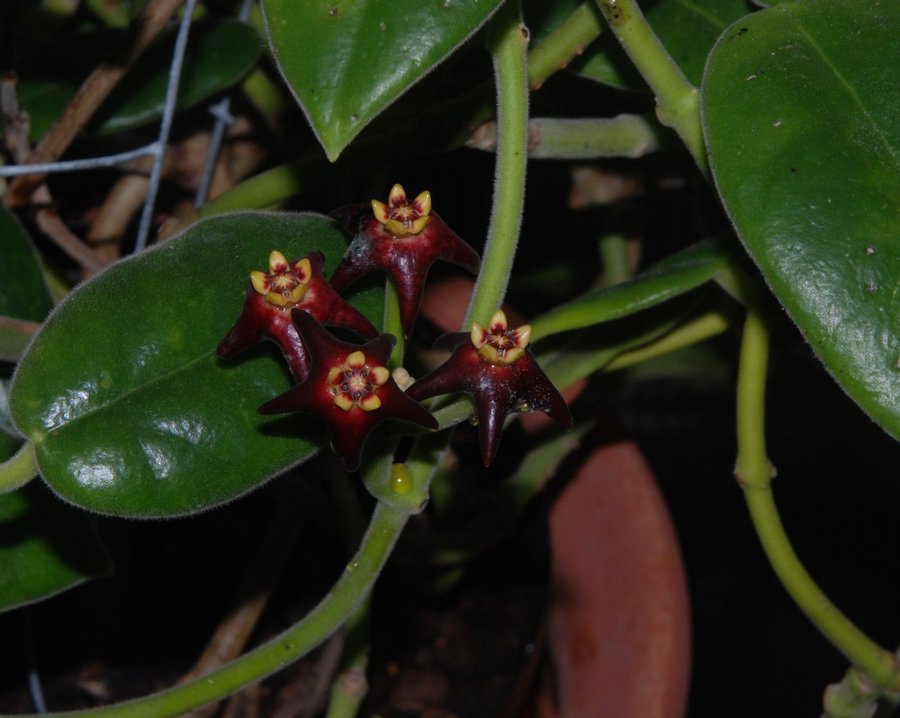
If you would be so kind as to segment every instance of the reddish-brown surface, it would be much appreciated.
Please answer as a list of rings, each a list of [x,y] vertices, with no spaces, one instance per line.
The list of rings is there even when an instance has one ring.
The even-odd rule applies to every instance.
[[[649,468],[634,443],[619,441],[595,450],[555,502],[550,515],[553,596],[547,637],[555,668],[560,717],[569,718],[615,718],[637,716],[644,718],[676,718],[684,714],[687,698],[690,658],[689,606],[682,564],[674,528]]]

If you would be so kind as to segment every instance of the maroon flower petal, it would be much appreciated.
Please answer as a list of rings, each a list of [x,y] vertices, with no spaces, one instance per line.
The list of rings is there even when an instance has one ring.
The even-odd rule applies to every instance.
[[[496,363],[488,360],[473,344],[471,335],[466,333],[453,333],[442,336],[436,344],[453,351],[445,363],[412,385],[407,391],[407,395],[419,401],[435,396],[458,392],[467,394],[473,401],[479,426],[479,439],[483,464],[488,467],[493,461],[499,446],[504,421],[509,414],[524,411],[542,411],[570,431],[574,424],[565,400],[543,372],[530,350],[525,347],[522,355],[509,363]]]
[[[332,215],[341,220],[356,233],[345,255],[331,279],[331,284],[340,293],[359,278],[379,269],[385,271],[398,291],[402,323],[405,335],[409,335],[417,316],[427,274],[433,264],[439,260],[454,263],[476,274],[480,264],[479,254],[464,241],[435,213],[430,211],[430,198],[428,202],[427,222],[420,230],[415,220],[421,207],[420,198],[407,203],[405,192],[395,184],[389,206],[374,201],[375,210],[356,205],[336,210]],[[411,228],[400,235],[394,231],[404,227],[395,219],[382,220],[389,215],[402,212],[412,215],[413,221],[406,223]]]
[[[274,304],[248,282],[246,297],[240,317],[219,345],[217,351],[219,357],[226,359],[254,344],[264,340],[270,340],[278,344],[296,379],[302,380],[308,372],[308,362],[307,353],[291,319],[291,310],[297,308],[307,312],[323,324],[351,329],[367,339],[378,335],[376,328],[357,310],[343,299],[323,277],[324,258],[321,253],[315,252],[306,257],[312,270],[299,303],[282,305]]]
[[[259,407],[259,413],[266,414],[297,412],[313,415],[328,425],[332,445],[336,453],[341,456],[347,471],[356,471],[359,466],[363,444],[373,429],[386,420],[397,419],[411,422],[434,430],[439,425],[432,415],[400,389],[386,369],[395,340],[391,335],[381,335],[361,346],[338,340],[307,312],[296,309],[291,313],[295,327],[308,353],[309,367],[306,377],[295,387]]]

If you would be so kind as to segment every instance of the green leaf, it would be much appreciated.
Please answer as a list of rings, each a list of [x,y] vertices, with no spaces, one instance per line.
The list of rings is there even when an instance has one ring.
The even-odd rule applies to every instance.
[[[345,250],[345,238],[329,218],[308,214],[293,215],[251,212],[220,216],[198,223],[179,236],[141,255],[117,264],[74,291],[49,319],[21,363],[12,387],[10,404],[14,421],[34,445],[41,473],[54,490],[73,503],[106,514],[148,516],[178,515],[198,511],[241,495],[277,473],[310,457],[323,436],[315,421],[261,418],[256,407],[292,386],[284,361],[270,343],[232,362],[218,362],[214,350],[241,311],[250,270],[265,269],[271,249],[279,249],[291,260],[318,249],[326,255],[326,272],[332,271]],[[370,289],[357,294],[356,305],[377,324],[382,308],[383,291]]]
[[[289,0],[264,0],[263,9],[272,50],[283,75],[305,112],[329,159],[333,161],[363,128],[477,30],[500,4],[500,0],[442,0],[426,3],[416,0],[345,2],[338,0],[311,0],[304,2]]]
[[[606,288],[592,290],[572,301],[556,308],[532,322],[532,340],[537,340],[556,333],[590,326],[629,315],[681,295],[707,282],[725,264],[727,256],[722,247],[711,241],[702,241],[658,263],[632,280]]]
[[[19,70],[18,98],[20,106],[31,116],[31,137],[37,141],[45,134],[91,71],[105,59],[122,35],[120,31],[99,31],[68,36],[23,58]],[[239,82],[257,63],[260,52],[260,38],[250,25],[233,21],[203,21],[192,26],[187,47],[176,107],[183,110]],[[170,61],[178,27],[172,26],[165,30],[135,63],[124,79],[103,104],[91,124],[92,130],[109,133],[129,129],[154,121],[160,117],[164,107]]]
[[[713,51],[704,81],[702,99],[706,136],[716,184],[737,231],[773,291],[836,380],[859,405],[895,437],[900,437],[900,314],[897,297],[900,286],[900,96],[896,86],[900,3],[885,1],[848,5],[840,0],[811,0],[774,6],[732,26]]]
[[[746,0],[661,0],[646,11],[646,19],[665,47],[691,83],[699,86],[708,54],[722,32],[732,23],[756,8]],[[583,60],[572,65],[580,76],[605,84],[625,89],[645,89],[644,82],[611,33],[604,32],[595,45],[595,51],[585,55]]]
[[[82,511],[76,510],[60,501],[38,482],[32,482],[18,491],[0,496],[0,612],[8,610],[49,597],[92,578],[109,573],[111,569],[109,557],[95,530],[95,518]]]
[[[25,320],[42,321],[53,306],[47,289],[44,283],[37,255],[28,236],[15,217],[9,210],[0,206],[0,278],[0,317],[6,316]]]

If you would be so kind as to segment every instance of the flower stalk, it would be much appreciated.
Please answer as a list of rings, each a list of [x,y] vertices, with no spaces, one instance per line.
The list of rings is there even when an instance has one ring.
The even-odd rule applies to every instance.
[[[487,43],[492,56],[497,89],[497,125],[499,138],[497,150],[494,191],[490,224],[480,270],[471,302],[462,329],[470,327],[473,320],[486,325],[497,308],[501,306],[508,284],[517,246],[524,205],[527,151],[528,95],[527,62],[528,30],[522,23],[520,3],[514,2],[502,7],[489,29]]]

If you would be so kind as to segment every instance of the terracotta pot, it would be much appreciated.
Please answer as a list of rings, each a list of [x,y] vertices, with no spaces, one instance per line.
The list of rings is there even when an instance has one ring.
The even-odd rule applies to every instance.
[[[556,501],[550,513],[553,596],[547,635],[548,648],[554,665],[556,708],[541,710],[542,718],[557,716],[564,718],[677,718],[684,715],[687,703],[690,657],[690,618],[686,582],[675,532],[654,478],[638,448],[631,442],[618,440],[594,450]]]

